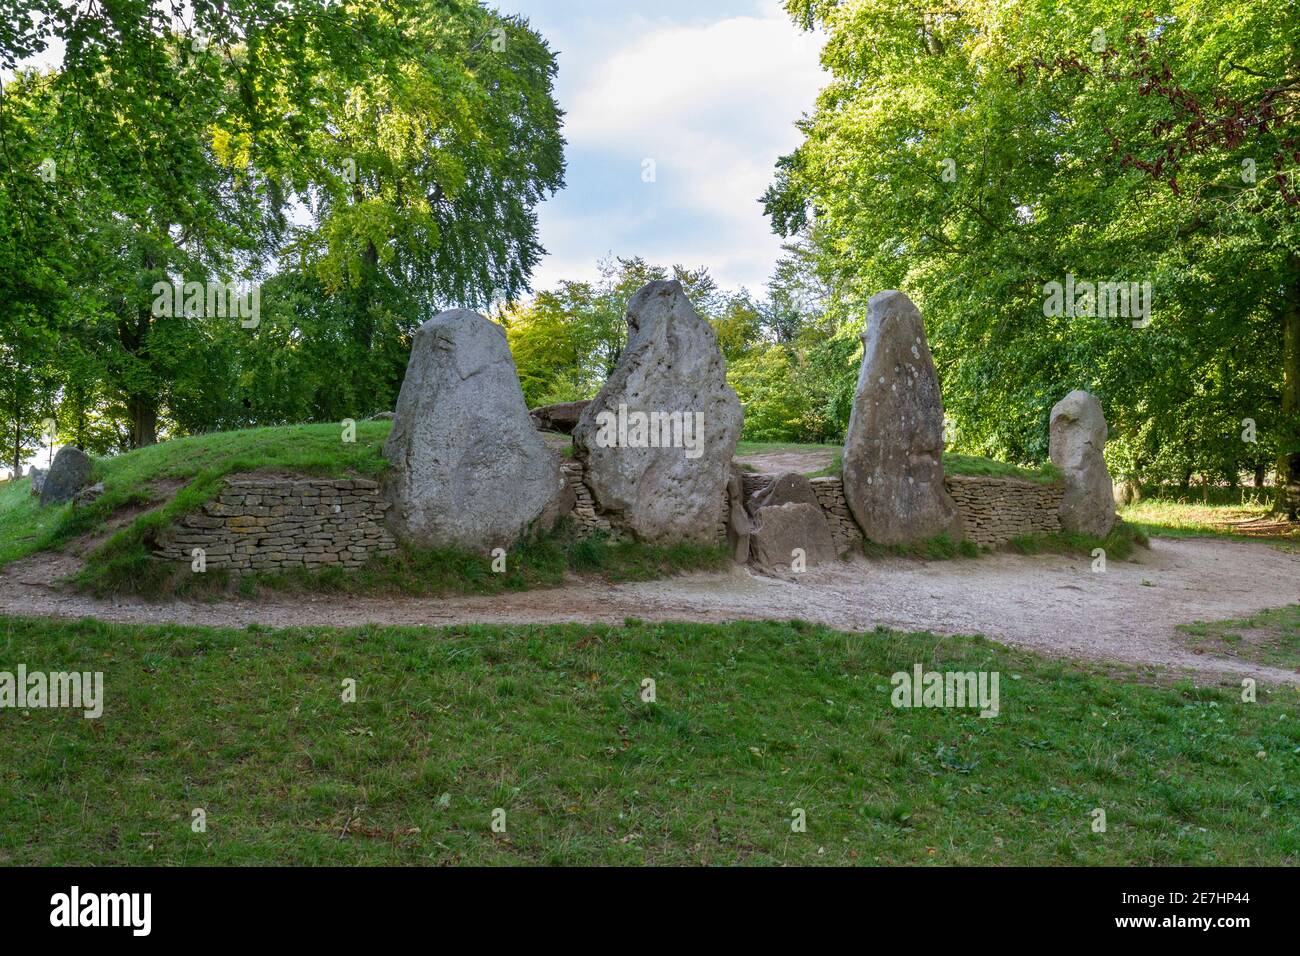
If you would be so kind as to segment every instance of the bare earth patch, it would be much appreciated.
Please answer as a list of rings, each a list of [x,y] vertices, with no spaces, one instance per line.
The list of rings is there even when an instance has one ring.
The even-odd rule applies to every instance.
[[[242,626],[252,623],[276,627],[303,626],[505,624],[569,622],[619,623],[628,618],[658,621],[807,620],[858,632],[880,626],[945,634],[978,634],[1050,655],[1124,665],[1151,666],[1219,679],[1251,676],[1266,682],[1300,685],[1300,672],[1227,657],[1194,653],[1174,631],[1179,623],[1245,618],[1261,610],[1300,602],[1300,557],[1261,544],[1213,539],[1158,539],[1133,562],[1110,562],[1105,573],[1092,573],[1090,559],[1055,555],[1023,556],[1003,552],[971,560],[929,562],[913,559],[856,560],[814,570],[789,581],[755,575],[745,570],[685,575],[660,581],[616,585],[578,578],[560,588],[489,596],[433,598],[266,594],[255,600],[149,602],[134,598],[98,599],[33,583],[28,562],[17,562],[0,570],[0,614],[99,618],[119,622]]]

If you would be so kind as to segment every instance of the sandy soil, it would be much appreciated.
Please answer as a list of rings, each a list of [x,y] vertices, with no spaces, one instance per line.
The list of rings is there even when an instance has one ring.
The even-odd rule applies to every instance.
[[[425,598],[271,595],[251,601],[153,603],[135,599],[98,600],[47,585],[66,558],[42,554],[0,569],[0,614],[95,618],[128,623],[174,622],[224,626],[356,625],[370,622],[403,625],[582,622],[621,623],[624,619],[702,621],[799,618],[849,630],[867,630],[877,625],[947,634],[983,634],[1006,643],[1056,656],[1184,670],[1206,679],[1254,677],[1262,681],[1300,685],[1300,673],[1190,652],[1175,636],[1176,623],[1235,618],[1300,601],[1300,557],[1260,544],[1206,539],[1158,540],[1134,562],[1109,562],[1105,573],[1092,573],[1090,559],[1055,556],[988,555],[978,559],[931,562],[907,559],[857,560],[810,571],[787,580],[758,576],[742,569],[622,585],[577,579],[558,589],[484,597]]]

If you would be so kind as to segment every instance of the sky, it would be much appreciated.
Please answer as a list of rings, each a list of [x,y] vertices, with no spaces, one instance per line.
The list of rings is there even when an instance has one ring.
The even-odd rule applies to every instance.
[[[707,266],[722,287],[762,292],[781,249],[758,200],[772,180],[775,161],[801,142],[795,122],[814,107],[817,93],[828,79],[819,67],[820,37],[799,30],[777,0],[499,0],[500,12],[523,14],[558,53],[557,99],[565,112],[567,186],[539,209],[540,240],[549,253],[534,273],[534,289],[550,288],[560,279],[594,279],[598,260],[606,255],[639,256],[659,265]],[[653,160],[653,182],[643,181],[646,160]]]

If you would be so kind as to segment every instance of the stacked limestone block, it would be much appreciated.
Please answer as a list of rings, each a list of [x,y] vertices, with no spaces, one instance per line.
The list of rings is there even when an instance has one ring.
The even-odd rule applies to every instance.
[[[583,480],[584,469],[580,462],[567,462],[561,465],[562,474],[575,495],[576,503],[571,515],[578,537],[590,537],[600,532],[614,538],[618,537],[607,518],[598,514],[591,492]]]
[[[957,507],[963,536],[981,546],[993,547],[1019,537],[1060,532],[1059,508],[1066,488],[1060,483],[1046,485],[1015,478],[984,476],[950,476],[945,479],[946,488]],[[832,476],[811,479],[810,484],[842,553],[863,540],[863,535],[852,515],[845,497],[841,477]],[[743,478],[744,494],[746,501],[771,486],[775,475],[747,474]]]
[[[832,533],[841,552],[863,541],[862,534],[851,514],[843,490],[842,478],[836,476],[813,478],[810,483],[830,526]]]
[[[163,541],[156,553],[165,559],[190,562],[195,548],[203,549],[207,567],[246,571],[268,571],[335,566],[357,569],[376,556],[396,551],[396,543],[384,524],[384,514],[391,505],[381,497],[378,482],[366,479],[227,479],[220,495],[196,513],[185,516]]]
[[[1059,509],[1066,489],[1063,484],[1041,484],[1015,478],[982,476],[948,476],[945,482],[949,493],[956,504],[960,516],[963,536],[979,545],[992,547],[1022,536],[1061,532]]]

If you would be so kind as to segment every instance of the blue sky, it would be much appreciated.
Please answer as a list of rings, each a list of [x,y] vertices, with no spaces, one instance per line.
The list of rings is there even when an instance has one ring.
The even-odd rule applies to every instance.
[[[549,254],[534,273],[534,288],[548,288],[561,279],[593,278],[602,255],[640,256],[661,265],[707,266],[723,286],[761,291],[780,252],[780,239],[773,234],[757,200],[770,182],[775,160],[800,142],[794,121],[813,108],[816,94],[827,79],[818,66],[819,38],[799,31],[777,0],[616,0],[498,0],[501,12],[523,14],[558,53],[557,99],[566,113],[567,187],[540,209],[540,236]],[[654,182],[643,182],[644,161],[654,160]]]

